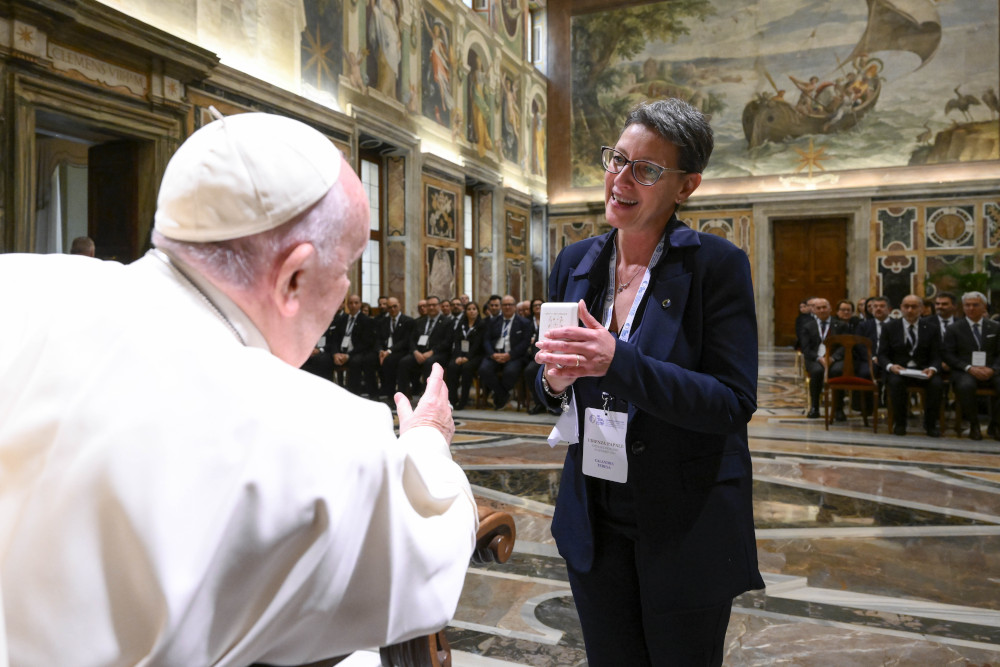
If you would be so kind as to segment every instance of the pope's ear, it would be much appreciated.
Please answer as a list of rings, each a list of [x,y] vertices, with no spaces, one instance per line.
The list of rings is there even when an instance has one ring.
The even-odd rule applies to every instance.
[[[304,242],[295,246],[278,264],[271,287],[272,298],[281,316],[292,317],[296,315],[301,305],[301,293],[303,286],[303,281],[308,278],[308,270],[312,268],[313,261],[316,255],[315,247],[310,243]]]

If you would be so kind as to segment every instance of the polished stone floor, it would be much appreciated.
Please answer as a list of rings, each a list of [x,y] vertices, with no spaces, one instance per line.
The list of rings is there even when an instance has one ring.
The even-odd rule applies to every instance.
[[[890,436],[883,422],[877,435],[856,416],[825,429],[822,421],[804,418],[805,393],[789,350],[761,350],[759,408],[749,428],[753,462],[758,553],[767,589],[737,598],[728,631],[726,665],[895,665],[1000,665],[1000,443],[990,440],[973,442],[950,431],[937,441],[920,435],[919,418],[913,415],[909,437]],[[564,449],[549,447],[544,440],[555,418],[530,416],[508,409],[502,412],[468,411],[456,413],[459,435],[453,448],[455,457],[467,472],[480,502],[503,508],[515,517],[518,533],[514,556],[507,564],[471,567],[456,616],[448,631],[456,665],[586,665],[585,651],[562,561],[548,532]]]

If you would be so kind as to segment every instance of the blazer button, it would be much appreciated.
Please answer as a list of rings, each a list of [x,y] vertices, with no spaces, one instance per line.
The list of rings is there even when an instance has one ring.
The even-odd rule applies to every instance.
[[[645,449],[645,443],[640,440],[633,442],[631,446],[631,450],[633,454],[637,455],[642,453]]]

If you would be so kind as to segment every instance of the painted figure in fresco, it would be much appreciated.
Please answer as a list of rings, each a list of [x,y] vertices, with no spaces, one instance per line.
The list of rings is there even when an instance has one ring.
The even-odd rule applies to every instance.
[[[433,250],[428,277],[428,293],[455,294],[454,252],[443,248]]]
[[[375,79],[377,90],[385,95],[394,99],[398,99],[397,82],[399,73],[402,49],[399,25],[399,10],[396,0],[368,0],[368,25],[369,63],[369,81]]]
[[[488,121],[492,114],[492,96],[488,85],[487,74],[483,62],[475,51],[469,51],[470,70],[469,81],[469,111],[468,140],[476,146],[478,155],[483,158],[488,151],[494,149]]]
[[[447,238],[455,238],[453,211],[454,198],[446,192],[436,191],[431,195],[430,208],[427,220],[427,234]]]
[[[426,10],[422,10],[425,27],[432,41],[429,48],[426,74],[428,81],[428,87],[433,90],[428,101],[425,97],[424,113],[433,116],[438,123],[445,125],[450,125],[450,114],[452,107],[451,70],[447,30],[441,20],[436,18],[432,20],[428,17]]]
[[[532,102],[532,154],[531,169],[533,174],[540,175],[545,175],[545,119],[546,115],[540,103],[537,99]]]
[[[509,160],[516,162],[518,158],[520,139],[520,117],[516,89],[512,78],[505,75],[503,80],[502,111],[502,136],[504,156]]]
[[[518,31],[520,18],[522,14],[522,9],[519,5],[519,0],[502,0],[495,5],[498,9],[501,20],[497,23],[501,23],[507,35],[512,37],[516,35]]]

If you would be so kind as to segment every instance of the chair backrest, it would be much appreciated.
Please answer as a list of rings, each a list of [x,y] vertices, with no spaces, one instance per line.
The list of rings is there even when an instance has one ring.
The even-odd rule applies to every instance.
[[[856,371],[861,361],[866,363],[871,370],[872,360],[872,340],[866,336],[844,334],[828,335],[824,341],[825,347],[825,357],[827,361],[827,370],[832,362],[831,358],[837,348],[843,347],[844,351],[842,378],[857,377]]]

